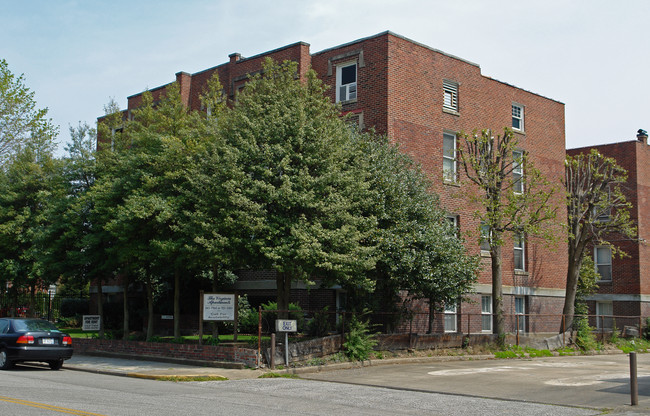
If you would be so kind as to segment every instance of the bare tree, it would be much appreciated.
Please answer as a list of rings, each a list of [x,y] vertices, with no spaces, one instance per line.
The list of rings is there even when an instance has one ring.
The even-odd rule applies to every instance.
[[[491,261],[492,283],[493,321],[494,333],[498,334],[500,342],[504,341],[505,331],[502,289],[502,249],[504,233],[509,232],[522,236],[531,235],[540,235],[548,239],[552,238],[551,227],[539,227],[543,223],[556,217],[557,208],[550,203],[554,190],[538,169],[534,167],[528,153],[519,148],[517,140],[512,130],[505,128],[503,135],[494,136],[491,130],[474,131],[472,136],[463,133],[465,148],[459,145],[458,158],[468,179],[478,186],[478,193],[472,198],[482,207],[475,212],[475,217],[481,220],[480,238],[488,244]]]
[[[627,171],[616,163],[615,159],[606,157],[593,148],[589,153],[567,156],[564,183],[567,194],[568,234],[568,265],[565,302],[563,310],[565,321],[561,328],[562,332],[572,326],[574,315],[576,294],[580,271],[587,248],[595,244],[609,245],[613,254],[624,254],[608,240],[614,234],[620,234],[623,239],[634,238],[636,231],[629,213],[631,206],[622,191],[622,186],[627,180]]]

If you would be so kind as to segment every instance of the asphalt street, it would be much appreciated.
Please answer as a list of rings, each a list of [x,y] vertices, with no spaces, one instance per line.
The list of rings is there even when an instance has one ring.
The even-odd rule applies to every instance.
[[[297,416],[339,416],[343,415],[384,416],[411,415],[464,416],[515,415],[538,416],[586,416],[602,414],[599,410],[451,395],[299,379],[273,378],[179,383],[74,371],[69,368],[52,372],[45,366],[18,366],[11,370],[2,372],[0,379],[0,415],[41,416],[67,414],[89,416],[113,416],[150,415],[163,416],[196,415]]]
[[[188,366],[176,364],[77,355],[65,363],[64,371],[71,370],[139,378],[156,378],[172,375],[181,376],[208,375],[225,377],[232,381],[220,382],[182,383],[219,389],[221,394],[232,389],[258,394],[282,397],[289,403],[299,397],[315,403],[319,400],[336,403],[335,397],[345,397],[335,408],[344,409],[349,406],[348,414],[390,414],[383,412],[367,412],[360,409],[379,409],[382,397],[413,403],[413,407],[404,408],[404,414],[586,414],[650,414],[650,354],[638,354],[639,406],[630,407],[629,372],[629,357],[625,354],[610,355],[552,357],[546,358],[495,360],[442,361],[441,357],[410,364],[408,360],[392,361],[387,360],[375,361],[368,366],[335,370],[319,371],[314,368],[296,369],[300,377],[319,383],[314,385],[306,380],[283,380],[275,383],[256,379],[267,370],[241,370]],[[332,414],[330,405],[320,404],[323,410],[308,414]],[[353,399],[352,394],[364,394],[363,398]],[[320,398],[312,397],[311,391],[319,392]],[[427,401],[436,402],[434,408],[429,408]],[[278,390],[279,385],[286,386],[287,392]]]

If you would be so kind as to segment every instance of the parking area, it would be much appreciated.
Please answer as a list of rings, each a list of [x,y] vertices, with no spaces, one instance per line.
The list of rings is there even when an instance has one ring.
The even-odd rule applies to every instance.
[[[306,374],[302,378],[424,391],[523,401],[604,409],[623,409],[631,404],[629,383],[630,372],[629,357],[626,353],[617,355],[573,356],[524,359],[436,362],[420,364],[407,364],[366,367],[362,368]],[[650,354],[637,354],[638,367],[639,405],[633,409],[640,411],[650,411]]]

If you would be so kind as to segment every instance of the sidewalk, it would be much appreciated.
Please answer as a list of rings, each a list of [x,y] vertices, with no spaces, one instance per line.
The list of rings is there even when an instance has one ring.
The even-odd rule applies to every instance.
[[[65,361],[63,369],[68,370],[83,371],[102,374],[141,378],[160,379],[171,377],[194,377],[199,376],[222,377],[233,380],[257,378],[267,371],[252,369],[231,369],[182,364],[175,362],[146,361],[134,356],[134,359],[85,355],[74,355],[71,359]]]

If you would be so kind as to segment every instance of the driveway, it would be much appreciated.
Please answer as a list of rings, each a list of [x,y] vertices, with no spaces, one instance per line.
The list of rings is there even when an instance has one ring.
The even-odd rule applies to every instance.
[[[629,356],[625,354],[610,355],[553,357],[545,358],[468,361],[438,362],[367,367],[338,371],[331,371],[301,375],[303,378],[420,391],[445,393],[550,404],[576,406],[603,409],[650,411],[650,354],[638,354],[639,406],[632,409],[629,386]]]

